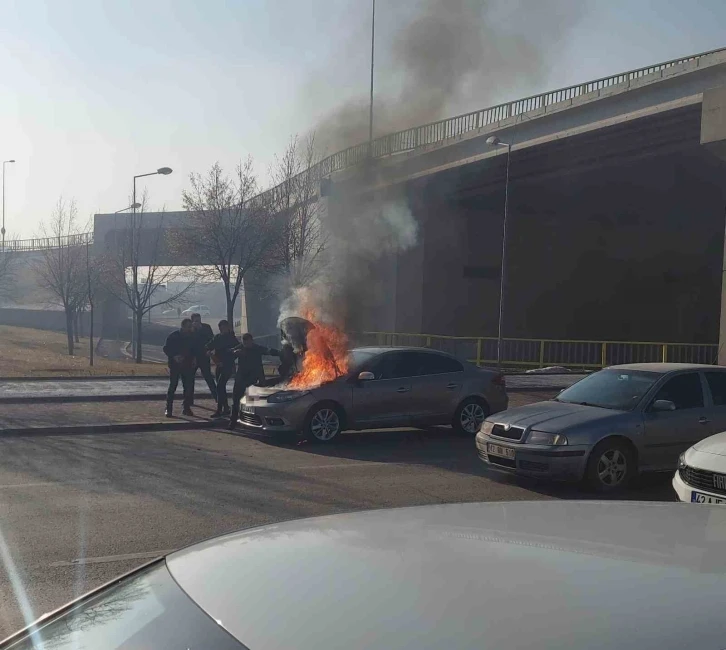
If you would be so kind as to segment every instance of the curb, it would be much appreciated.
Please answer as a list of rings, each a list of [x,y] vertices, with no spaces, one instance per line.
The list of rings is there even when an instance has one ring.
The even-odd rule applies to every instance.
[[[122,355],[131,360],[134,360],[133,354],[131,352],[131,342],[127,342],[121,346],[120,351]],[[142,354],[142,362],[146,363],[150,363],[158,365],[164,365],[163,361],[152,359],[144,359]]]
[[[85,376],[69,376],[65,375],[59,376],[49,376],[16,377],[18,376],[0,377],[0,382],[4,383],[41,382],[72,381],[86,381],[90,382],[99,381],[138,381],[161,380],[168,381],[168,375],[107,375]]]
[[[0,404],[20,404],[33,403],[42,404],[65,403],[99,403],[122,402],[157,401],[165,401],[167,395],[166,390],[162,393],[130,394],[108,395],[74,395],[18,396],[0,397]]]
[[[54,435],[106,434],[120,433],[143,432],[184,431],[189,430],[212,429],[216,428],[213,421],[182,421],[180,422],[149,422],[114,424],[96,425],[76,425],[52,427],[35,427],[0,429],[0,437],[11,436]]]

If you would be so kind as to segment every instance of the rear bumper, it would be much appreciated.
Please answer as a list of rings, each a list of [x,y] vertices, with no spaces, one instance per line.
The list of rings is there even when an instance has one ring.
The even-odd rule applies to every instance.
[[[584,476],[588,455],[590,450],[590,446],[558,446],[554,447],[536,446],[509,442],[479,433],[476,437],[477,452],[481,460],[491,469],[511,474],[532,477],[544,478],[562,481],[580,481]],[[487,452],[487,443],[491,443],[514,450],[515,459],[506,459],[491,455]]]

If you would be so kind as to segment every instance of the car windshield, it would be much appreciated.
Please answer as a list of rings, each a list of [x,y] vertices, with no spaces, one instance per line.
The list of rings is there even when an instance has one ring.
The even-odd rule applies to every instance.
[[[33,650],[37,648],[48,650],[128,650],[139,648],[213,648],[223,650],[237,650],[245,648],[202,611],[178,586],[170,574],[164,562],[160,562],[104,591],[55,618],[33,629],[7,648],[15,650]]]
[[[624,411],[633,409],[661,375],[652,372],[611,369],[606,369],[590,375],[564,391],[555,400],[559,402],[572,403]]]
[[[374,358],[378,353],[366,350],[357,349],[350,352],[349,359],[349,368],[351,372],[356,371],[368,361]]]

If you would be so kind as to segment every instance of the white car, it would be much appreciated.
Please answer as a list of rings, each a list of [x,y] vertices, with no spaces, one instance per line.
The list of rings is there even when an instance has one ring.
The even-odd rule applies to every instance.
[[[181,312],[181,318],[191,318],[192,314],[199,313],[202,318],[209,316],[211,312],[208,306],[204,305],[196,305],[186,309]]]
[[[691,447],[679,457],[678,469],[673,479],[672,483],[680,501],[696,503],[717,504],[726,504],[726,432],[722,432],[704,439]]]

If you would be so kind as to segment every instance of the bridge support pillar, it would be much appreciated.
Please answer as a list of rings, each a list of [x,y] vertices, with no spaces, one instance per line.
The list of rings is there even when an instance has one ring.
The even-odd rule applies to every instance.
[[[726,161],[726,87],[718,87],[706,90],[703,94],[701,125],[701,144],[721,159]],[[726,366],[726,223],[724,223],[724,260],[722,268],[721,302],[719,336],[718,363]]]

